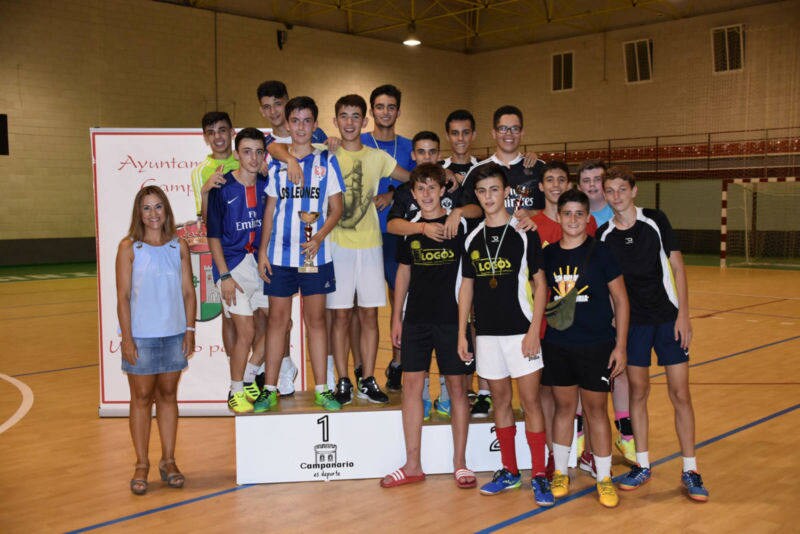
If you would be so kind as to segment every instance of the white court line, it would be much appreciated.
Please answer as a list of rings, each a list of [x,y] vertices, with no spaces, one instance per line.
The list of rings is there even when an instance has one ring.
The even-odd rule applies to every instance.
[[[777,295],[772,295],[760,294],[756,295],[752,294],[746,294],[725,292],[717,291],[701,290],[697,290],[693,289],[691,293],[701,293],[714,295],[733,296],[747,297],[764,298],[776,299],[789,300],[800,300],[800,297],[793,297]]]
[[[32,391],[28,385],[10,376],[0,373],[0,378],[14,385],[22,394],[22,402],[16,412],[6,421],[0,426],[0,434],[11,428],[25,416],[33,405],[34,395]]]

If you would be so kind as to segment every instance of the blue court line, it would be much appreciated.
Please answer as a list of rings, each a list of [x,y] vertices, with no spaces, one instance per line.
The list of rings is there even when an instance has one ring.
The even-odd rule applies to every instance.
[[[765,348],[792,341],[800,338],[800,335],[794,336],[785,339],[754,347],[737,352],[689,365],[690,368],[697,367],[745,354]],[[651,379],[657,377],[664,376],[667,372],[661,372],[649,376]]]
[[[84,365],[60,368],[56,369],[36,371],[17,374],[11,376],[15,378],[34,375],[50,373],[64,371],[87,368],[92,367],[96,367],[100,364],[96,363]]]
[[[545,508],[537,508],[506,520],[478,531],[477,534],[485,534],[492,533],[507,527],[578,499],[587,495],[592,494],[596,491],[594,486],[590,486],[582,490],[571,495],[566,498],[557,500],[553,507]],[[792,412],[800,408],[800,403],[779,411],[716,436],[695,445],[697,449],[705,447],[731,436],[779,417]],[[651,463],[651,468],[680,457],[680,451],[678,451],[655,461]],[[619,475],[612,480],[616,483],[625,475]]]

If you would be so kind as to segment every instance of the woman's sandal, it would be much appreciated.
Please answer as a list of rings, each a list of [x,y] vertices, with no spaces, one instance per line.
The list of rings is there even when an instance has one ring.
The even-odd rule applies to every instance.
[[[462,489],[468,489],[473,488],[477,486],[477,480],[475,474],[471,470],[467,469],[457,469],[454,474],[454,478],[458,487]]]
[[[131,479],[130,484],[130,488],[131,492],[135,495],[144,495],[147,491],[148,488],[147,473],[149,470],[149,464],[135,464],[135,470],[145,470],[145,478],[135,478]]]
[[[168,460],[161,460],[159,463],[159,469],[161,480],[167,482],[167,485],[172,488],[178,489],[182,488],[185,482],[185,476],[178,470],[174,459],[170,459]],[[172,473],[168,473],[166,467],[170,465],[174,465],[176,471]]]

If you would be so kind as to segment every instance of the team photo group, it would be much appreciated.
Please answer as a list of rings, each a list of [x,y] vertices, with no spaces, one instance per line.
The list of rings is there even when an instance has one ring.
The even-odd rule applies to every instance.
[[[236,414],[277,410],[282,397],[293,395],[298,369],[288,355],[293,299],[300,294],[305,341],[312,370],[315,404],[325,411],[345,410],[355,397],[379,405],[391,402],[386,391],[401,391],[406,462],[379,482],[384,489],[425,481],[421,460],[422,425],[434,414],[451,422],[453,442],[453,480],[458,487],[493,496],[523,486],[515,448],[517,429],[512,401],[520,403],[531,460],[530,493],[538,506],[547,507],[570,494],[569,460],[573,441],[577,442],[578,467],[595,478],[598,502],[607,508],[619,505],[618,490],[634,491],[653,477],[648,450],[648,402],[652,353],[664,368],[683,468],[674,475],[692,501],[709,500],[695,457],[695,422],[689,386],[689,347],[692,339],[686,274],[680,248],[666,214],[636,204],[636,177],[630,169],[593,159],[575,167],[521,151],[525,125],[520,108],[505,104],[494,111],[491,125],[476,125],[472,112],[462,109],[442,114],[445,148],[436,132],[420,131],[410,139],[395,133],[401,110],[401,91],[391,84],[375,88],[367,99],[354,93],[340,97],[331,110],[319,110],[312,97],[291,97],[282,81],[266,81],[257,87],[258,106],[272,133],[233,124],[227,112],[213,111],[202,116],[203,136],[212,153],[191,173],[197,213],[205,224],[215,283],[222,301],[222,338],[230,363],[229,409]],[[138,496],[148,492],[150,413],[155,403],[162,455],[158,465],[161,478],[169,487],[182,488],[185,480],[174,459],[178,417],[177,385],[194,349],[196,302],[188,244],[177,236],[175,218],[163,189],[143,186],[134,199],[129,233],[120,242],[116,260],[117,308],[122,340],[122,366],[130,384],[130,429],[137,461],[129,489]],[[492,414],[502,466],[481,485],[465,459],[469,422]],[[389,305],[392,359],[384,373],[376,373],[380,309]],[[491,131],[495,152],[481,162],[472,155],[477,126]],[[631,467],[614,482],[611,471],[614,446]],[[440,379],[432,399],[429,373],[434,353]],[[608,420],[610,396],[614,423]]]

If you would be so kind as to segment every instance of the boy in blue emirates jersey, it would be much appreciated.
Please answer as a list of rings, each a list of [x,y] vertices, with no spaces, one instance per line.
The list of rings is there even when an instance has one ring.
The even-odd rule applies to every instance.
[[[339,165],[334,155],[312,146],[312,135],[317,126],[318,107],[310,97],[296,97],[287,102],[285,112],[291,138],[290,153],[297,158],[303,171],[303,183],[295,184],[288,179],[286,164],[270,159],[268,167],[267,199],[264,214],[264,227],[259,248],[258,271],[264,282],[264,292],[268,295],[271,309],[268,322],[267,367],[265,388],[270,408],[277,404],[277,383],[283,348],[283,334],[289,324],[293,295],[300,290],[303,300],[303,311],[315,384],[315,402],[327,410],[337,410],[341,408],[326,384],[326,357],[328,353],[325,311],[326,295],[336,290],[330,247],[327,237],[342,216],[342,193],[344,188]],[[318,272],[299,272],[307,257]],[[318,218],[312,222],[301,221],[301,212],[307,215],[314,215]],[[311,228],[310,239],[304,234],[307,223]]]

